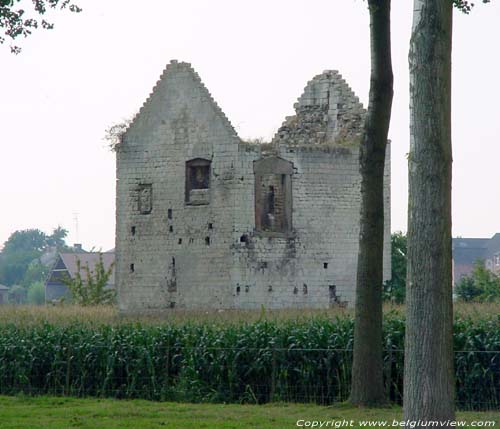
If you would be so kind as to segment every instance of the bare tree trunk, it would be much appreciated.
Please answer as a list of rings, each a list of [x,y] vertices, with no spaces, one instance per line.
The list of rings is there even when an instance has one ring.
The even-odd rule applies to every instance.
[[[391,58],[390,23],[390,0],[369,0],[371,45],[371,79],[368,112],[365,124],[364,136],[360,149],[361,195],[362,194],[355,311],[354,351],[350,402],[357,405],[380,405],[386,402],[383,379],[382,332],[382,297],[384,222],[384,172],[385,156],[391,112],[393,93],[393,78]]]
[[[407,317],[406,328],[404,390],[404,417],[410,420],[437,420],[443,422],[454,418],[454,384],[452,330],[453,326],[451,256],[451,184],[452,170],[451,133],[451,58],[452,36],[452,0],[414,0],[414,15],[409,57],[410,69],[410,145],[409,168],[408,248]]]

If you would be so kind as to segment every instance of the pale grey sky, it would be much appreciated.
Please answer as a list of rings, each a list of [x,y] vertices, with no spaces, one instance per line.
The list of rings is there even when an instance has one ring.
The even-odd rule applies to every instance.
[[[135,113],[148,95],[166,64],[172,59],[190,62],[242,137],[271,137],[287,115],[293,114],[293,105],[310,78],[326,69],[338,69],[366,106],[369,85],[369,34],[367,4],[360,0],[255,0],[248,2],[229,0],[136,1],[126,0],[78,0],[84,11],[77,15],[61,13],[54,16],[55,30],[40,32],[22,42],[23,52],[17,56],[10,54],[7,46],[0,47],[0,139],[1,143],[0,172],[0,246],[16,229],[39,228],[47,232],[60,224],[70,231],[69,242],[81,241],[86,248],[96,247],[104,250],[114,247],[115,156],[102,139],[106,127]],[[454,148],[453,235],[487,237],[500,230],[500,200],[497,186],[500,182],[500,58],[497,44],[500,40],[500,5],[498,1],[488,5],[478,5],[470,16],[455,14],[453,70],[453,140]],[[408,126],[408,78],[407,55],[411,26],[412,0],[394,0],[392,29],[395,93],[390,137],[392,141],[392,230],[406,230]],[[78,237],[73,213],[78,213]]]

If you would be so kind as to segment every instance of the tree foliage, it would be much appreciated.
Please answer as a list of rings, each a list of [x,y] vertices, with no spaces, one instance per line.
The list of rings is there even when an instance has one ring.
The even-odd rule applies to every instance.
[[[58,251],[69,249],[64,240],[68,231],[60,227],[58,227],[53,230],[52,234],[48,235],[38,229],[31,229],[15,231],[4,244],[0,257],[0,283],[7,285],[19,284],[27,287],[34,282],[44,279],[47,273],[47,267],[42,264],[39,259],[46,250],[51,247],[56,247]]]
[[[123,122],[116,123],[108,127],[105,131],[104,139],[108,144],[111,151],[116,151],[118,148],[123,136],[132,122],[134,118],[130,118],[122,121]]]
[[[27,303],[34,305],[43,305],[45,302],[45,287],[42,281],[38,281],[33,283],[28,287],[27,292]]]
[[[473,301],[478,302],[485,302],[496,301],[500,299],[500,277],[486,268],[483,261],[479,260],[474,263],[474,269],[470,275],[462,277],[456,286],[455,292],[459,299],[469,302]]]
[[[472,8],[474,7],[474,3],[470,1],[466,0],[453,0],[453,4],[456,8],[462,12],[467,14],[471,12]],[[484,3],[488,3],[491,1],[489,0],[481,0],[483,4]]]
[[[384,300],[400,304],[405,303],[406,289],[407,257],[407,238],[405,234],[401,232],[396,232],[391,234],[391,279],[384,284]]]
[[[21,36],[26,37],[32,34],[33,30],[40,28],[45,29],[53,29],[55,25],[44,18],[48,10],[68,10],[75,13],[81,12],[81,8],[70,0],[31,0],[31,2],[27,0],[0,0],[0,44],[4,44],[7,38],[13,41]],[[18,54],[22,49],[16,45],[10,45],[11,52]]]
[[[114,266],[113,262],[108,269],[105,268],[101,252],[98,261],[92,271],[88,265],[81,266],[81,261],[77,258],[77,270],[74,278],[64,277],[60,280],[67,286],[71,293],[73,302],[83,306],[110,304],[114,303],[116,291],[106,287],[110,279]]]

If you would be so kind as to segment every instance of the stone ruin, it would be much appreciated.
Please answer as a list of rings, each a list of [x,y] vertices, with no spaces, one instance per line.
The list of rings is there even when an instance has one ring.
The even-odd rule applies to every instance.
[[[270,144],[247,143],[240,139],[231,124],[189,64],[173,61],[167,67],[117,147],[116,244],[116,279],[119,307],[122,312],[145,312],[176,308],[194,309],[323,308],[354,303],[359,226],[360,197],[359,148],[366,113],[358,99],[337,71],[326,71],[310,80],[295,106],[296,115],[286,118]],[[390,154],[388,145],[385,180],[385,222],[384,277],[390,278]]]

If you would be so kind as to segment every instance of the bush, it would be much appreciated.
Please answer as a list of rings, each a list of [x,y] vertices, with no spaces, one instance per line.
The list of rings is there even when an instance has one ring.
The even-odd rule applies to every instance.
[[[45,302],[45,287],[43,283],[41,282],[36,282],[32,284],[31,284],[27,292],[27,300],[28,304],[37,305],[43,305]]]
[[[456,286],[455,292],[458,297],[464,301],[489,302],[500,300],[500,276],[497,275],[485,268],[483,261],[477,260],[474,265],[474,268],[470,276],[466,276],[462,277]]]

